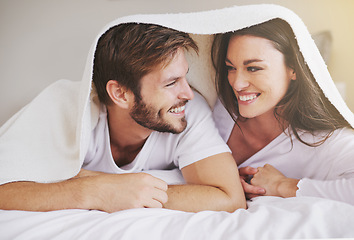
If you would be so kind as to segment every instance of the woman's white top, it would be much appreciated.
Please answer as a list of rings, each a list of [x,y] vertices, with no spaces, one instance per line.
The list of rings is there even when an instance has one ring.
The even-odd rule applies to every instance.
[[[354,131],[350,129],[345,128],[336,130],[331,137],[318,147],[310,147],[300,142],[292,134],[292,139],[285,133],[281,134],[261,150],[242,163],[239,167],[243,167],[250,166],[255,168],[264,166],[266,164],[271,164],[289,178],[300,179],[296,196],[310,196],[326,198],[343,201],[354,205]],[[220,101],[217,101],[213,113],[214,120],[221,136],[227,142],[235,123]],[[309,133],[303,132],[299,134],[303,140],[307,142],[316,142],[320,139],[321,133],[314,136]]]

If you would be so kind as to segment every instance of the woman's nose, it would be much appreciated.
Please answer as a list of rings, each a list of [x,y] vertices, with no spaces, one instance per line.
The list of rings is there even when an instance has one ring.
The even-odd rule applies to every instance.
[[[244,74],[237,72],[239,73],[233,73],[228,75],[228,79],[231,86],[237,91],[241,91],[249,87],[250,84],[247,78]]]

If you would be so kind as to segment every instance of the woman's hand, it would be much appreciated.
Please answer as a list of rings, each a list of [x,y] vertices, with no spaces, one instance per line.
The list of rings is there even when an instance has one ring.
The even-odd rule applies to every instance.
[[[270,164],[267,164],[262,167],[258,167],[256,172],[251,180],[251,185],[261,187],[265,189],[265,193],[264,195],[268,196],[291,197],[295,197],[298,189],[297,185],[300,180],[296,179],[288,178]]]
[[[245,167],[239,168],[239,172],[241,183],[247,199],[250,199],[265,194],[265,189],[261,187],[257,186],[254,186],[249,183],[254,174],[255,174],[259,171],[255,168],[253,168],[249,166]]]

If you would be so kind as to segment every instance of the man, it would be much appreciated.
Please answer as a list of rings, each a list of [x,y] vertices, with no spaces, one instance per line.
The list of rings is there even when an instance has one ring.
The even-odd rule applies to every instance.
[[[245,207],[245,201],[235,162],[225,144],[218,135],[212,120],[210,111],[201,96],[194,94],[187,82],[188,65],[183,50],[190,48],[197,49],[196,45],[188,35],[177,31],[154,25],[140,24],[121,24],[110,29],[100,37],[95,51],[92,77],[96,91],[99,99],[93,106],[99,110],[99,117],[90,137],[89,145],[81,170],[77,176],[62,181],[47,183],[41,183],[33,181],[10,181],[0,186],[0,208],[39,211],[45,211],[76,208],[81,209],[93,209],[111,212],[133,208],[148,207],[165,208],[196,212],[203,210],[223,210],[231,212]],[[168,170],[179,167],[187,184],[181,185],[168,185],[165,181],[144,172],[151,170]]]

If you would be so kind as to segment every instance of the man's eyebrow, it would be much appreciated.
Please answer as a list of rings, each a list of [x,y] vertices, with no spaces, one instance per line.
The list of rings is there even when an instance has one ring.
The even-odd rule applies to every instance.
[[[163,84],[168,83],[172,81],[176,81],[184,77],[185,76],[172,76],[166,79],[162,82]],[[187,75],[189,71],[189,70],[189,67],[186,73]]]
[[[164,80],[163,83],[167,83],[173,81],[175,81],[181,78],[182,77],[177,76],[174,76],[170,77]]]

